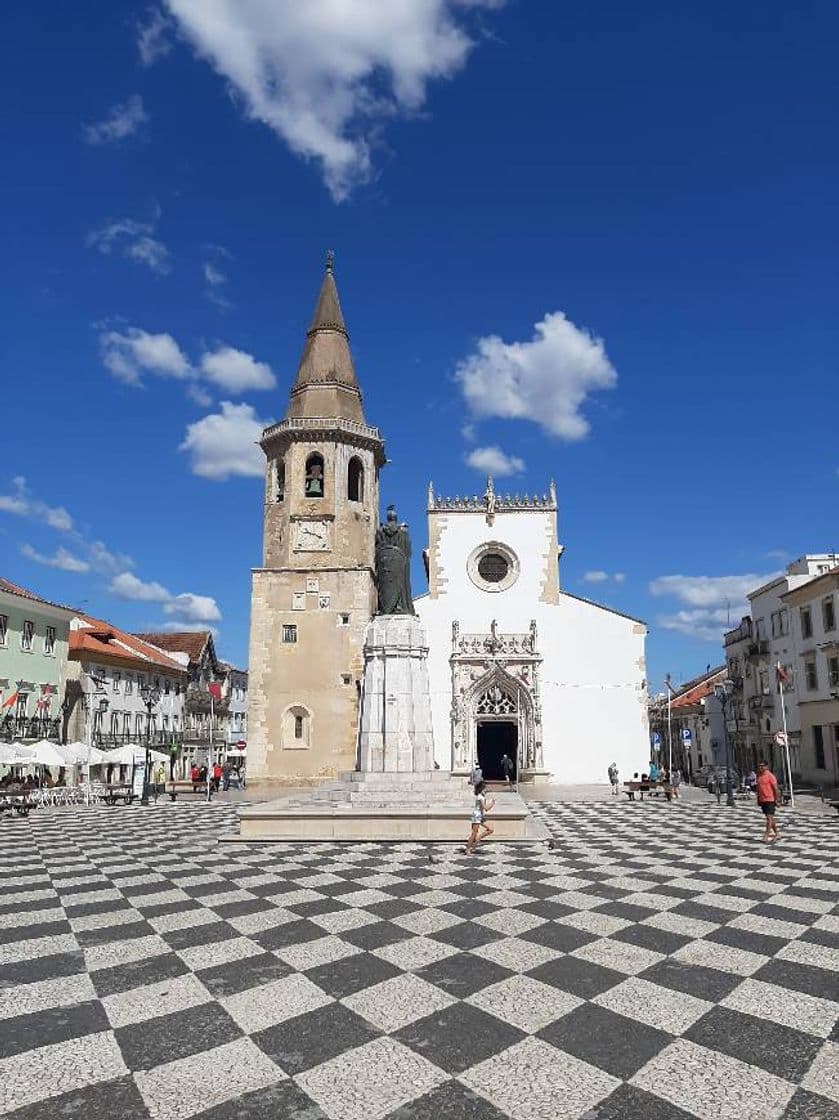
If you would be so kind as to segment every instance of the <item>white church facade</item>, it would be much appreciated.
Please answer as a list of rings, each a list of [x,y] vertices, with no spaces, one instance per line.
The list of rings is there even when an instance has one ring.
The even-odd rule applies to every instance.
[[[428,491],[428,546],[425,556],[429,592],[414,601],[426,631],[437,765],[466,773],[477,758],[487,778],[501,777],[501,758],[505,753],[519,764],[521,780],[573,783],[605,782],[607,766],[614,760],[625,776],[643,767],[649,748],[644,648],[647,627],[642,622],[563,591],[560,586],[556,491],[553,482],[545,496],[496,496],[491,478],[482,497],[449,499]]]
[[[484,496],[468,499],[428,496],[428,546],[424,553],[429,591],[413,600],[427,637],[435,763],[442,770],[465,774],[479,758],[488,777],[499,776],[503,753],[517,762],[522,780],[574,783],[605,782],[607,766],[615,760],[624,775],[643,768],[649,753],[643,623],[563,591],[560,587],[556,492],[525,498],[496,495],[490,479]],[[379,519],[379,473],[386,460],[382,437],[366,420],[330,258],[284,420],[266,429],[260,442],[266,456],[262,566],[254,569],[251,608],[248,773],[251,783],[292,785],[326,780],[357,766],[366,631],[376,609],[374,542]]]

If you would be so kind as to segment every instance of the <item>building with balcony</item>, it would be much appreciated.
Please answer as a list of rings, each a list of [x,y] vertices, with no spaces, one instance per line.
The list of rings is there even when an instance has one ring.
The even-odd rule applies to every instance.
[[[133,635],[142,641],[156,647],[181,666],[188,675],[184,710],[183,751],[186,764],[206,758],[208,751],[217,752],[227,746],[228,738],[230,704],[226,691],[227,675],[224,667],[217,657],[211,632],[207,630],[179,632],[150,632]],[[211,685],[218,696],[211,694]]]
[[[784,573],[748,594],[750,612],[737,627],[725,633],[724,644],[728,673],[733,686],[727,721],[736,766],[741,772],[753,769],[760,758],[765,758],[776,773],[783,774],[785,766],[783,748],[776,738],[786,722],[793,775],[802,776],[800,705],[803,682],[802,666],[798,665],[789,607],[784,596],[835,567],[838,559],[830,554],[808,554],[792,562]],[[779,664],[786,679],[783,688],[783,711],[777,671]]]
[[[839,787],[839,627],[839,565],[790,590],[783,597],[783,603],[789,614],[791,631],[794,642],[800,736],[800,772],[803,780],[820,786]]]
[[[102,749],[117,747],[130,742],[144,744],[148,735],[152,745],[159,748],[182,743],[187,675],[185,667],[155,647],[103,620],[78,613],[71,622],[67,679],[63,709],[64,718],[63,733],[65,741],[91,742]],[[142,695],[145,687],[156,690],[157,702],[150,712]]]
[[[680,769],[685,779],[692,780],[697,772],[711,766],[723,766],[725,762],[725,745],[721,706],[714,696],[714,686],[727,680],[726,665],[706,669],[705,673],[673,689],[669,702],[666,694],[657,696],[650,704],[649,717],[651,734],[658,733],[660,746],[655,762],[667,768],[672,740],[673,769]]]
[[[63,698],[68,659],[68,647],[70,624],[75,612],[72,608],[51,602],[5,579],[0,577],[0,740],[35,741],[43,738],[60,741],[61,731],[60,706]]]
[[[246,744],[247,734],[248,671],[237,668],[223,661],[221,666],[225,674],[225,681],[223,693],[228,703],[228,728],[227,739],[230,746]]]

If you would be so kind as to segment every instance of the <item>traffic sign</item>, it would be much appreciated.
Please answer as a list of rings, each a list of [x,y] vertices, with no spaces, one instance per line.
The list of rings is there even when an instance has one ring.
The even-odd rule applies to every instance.
[[[661,742],[661,736],[659,732],[653,732],[651,737],[652,739],[652,744],[655,746],[659,746]]]
[[[692,731],[688,728],[682,728],[681,734],[682,740],[686,743],[690,743],[692,739]]]
[[[788,738],[787,734],[783,731],[779,731],[775,733],[774,740],[777,745],[781,747],[786,747],[788,744]]]

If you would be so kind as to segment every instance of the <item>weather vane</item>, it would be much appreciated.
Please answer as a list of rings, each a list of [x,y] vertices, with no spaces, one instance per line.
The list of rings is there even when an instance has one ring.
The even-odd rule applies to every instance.
[[[328,249],[326,253],[326,259],[325,266],[327,272],[332,272],[334,268],[334,264],[335,254],[333,249]]]

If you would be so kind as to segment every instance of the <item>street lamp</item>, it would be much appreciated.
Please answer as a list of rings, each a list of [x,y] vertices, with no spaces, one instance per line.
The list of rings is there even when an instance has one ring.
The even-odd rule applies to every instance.
[[[93,713],[93,705],[91,701],[88,711],[90,717],[87,722],[88,732],[88,745],[85,784],[85,794],[88,806],[91,800],[91,784],[90,773],[92,748],[94,735],[104,718],[109,706],[109,701],[105,698],[101,698],[98,704],[97,713]],[[98,720],[95,718],[98,713]]]
[[[150,745],[150,740],[152,709],[159,703],[161,695],[160,689],[143,683],[139,689],[142,702],[146,708],[147,714],[144,775],[141,805],[149,805]]]
[[[725,752],[726,774],[726,804],[730,807],[735,807],[735,802],[732,784],[730,742],[727,724],[726,706],[730,697],[731,681],[714,685],[714,694],[721,706],[722,712],[723,733]]]

